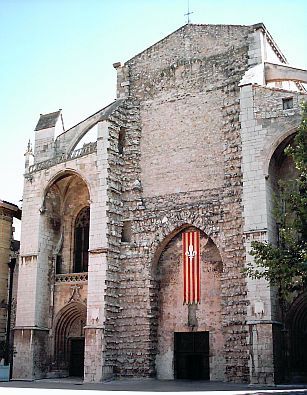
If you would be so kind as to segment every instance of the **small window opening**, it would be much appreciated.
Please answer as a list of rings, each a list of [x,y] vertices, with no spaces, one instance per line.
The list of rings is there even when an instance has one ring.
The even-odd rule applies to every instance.
[[[84,272],[88,271],[88,260],[89,238],[89,229],[90,215],[90,211],[89,207],[84,207],[79,213],[76,219],[75,224],[75,231],[74,266],[74,273]]]
[[[62,256],[58,254],[57,256],[56,254],[56,274],[60,274],[62,269]]]
[[[285,110],[292,109],[293,107],[293,98],[284,98],[283,100],[282,98],[283,106],[283,110]]]
[[[118,150],[119,154],[123,154],[125,144],[126,136],[126,129],[122,127],[121,127],[119,132],[118,143]]]
[[[132,228],[131,221],[125,221],[123,225],[121,236],[121,241],[124,242],[130,242],[132,237]]]

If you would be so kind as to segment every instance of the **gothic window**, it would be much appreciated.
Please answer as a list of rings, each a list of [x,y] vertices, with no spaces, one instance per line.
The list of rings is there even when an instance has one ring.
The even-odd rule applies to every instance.
[[[90,211],[89,207],[84,207],[79,213],[76,219],[74,228],[75,232],[74,258],[74,273],[84,272],[88,272],[88,260],[89,238],[89,229]]]

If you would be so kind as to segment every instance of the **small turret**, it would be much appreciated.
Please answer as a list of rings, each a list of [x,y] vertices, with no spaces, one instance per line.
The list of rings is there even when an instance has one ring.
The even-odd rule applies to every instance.
[[[60,129],[60,132],[64,131],[61,113],[61,109],[57,111],[52,113],[45,114],[41,114],[38,122],[35,128],[35,144],[34,148],[35,158],[35,162],[38,162],[49,159],[53,157],[54,145],[54,141],[55,133],[56,129]]]
[[[27,147],[27,149],[24,155],[25,157],[25,168],[27,172],[28,167],[32,165],[34,161],[34,157],[32,149],[32,145],[30,139],[29,139]]]

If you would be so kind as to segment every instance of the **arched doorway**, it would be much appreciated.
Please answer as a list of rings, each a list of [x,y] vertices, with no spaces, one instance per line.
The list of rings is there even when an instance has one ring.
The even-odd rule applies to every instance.
[[[287,315],[286,325],[288,332],[289,354],[289,366],[290,380],[294,382],[307,382],[307,293],[306,291],[296,299],[292,304]]]
[[[67,372],[71,376],[83,377],[84,369],[84,327],[86,323],[86,306],[77,302],[72,302],[63,308],[59,313],[56,320],[55,329],[55,340],[54,347],[57,369]]]
[[[157,316],[157,352],[155,361],[157,377],[161,379],[172,379],[177,378],[223,380],[225,371],[224,346],[224,337],[222,331],[221,298],[221,277],[223,269],[221,256],[213,240],[204,233],[194,227],[190,226],[178,231],[166,245],[159,258],[155,269]],[[183,237],[184,232],[200,232],[200,304],[184,304],[184,298]]]

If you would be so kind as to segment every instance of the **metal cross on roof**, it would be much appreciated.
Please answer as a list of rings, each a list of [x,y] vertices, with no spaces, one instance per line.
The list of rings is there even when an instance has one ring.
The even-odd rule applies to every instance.
[[[187,16],[187,23],[190,24],[190,15],[194,13],[192,12],[190,12],[189,1],[189,0],[188,1],[188,11],[185,15],[184,13],[184,16]]]

